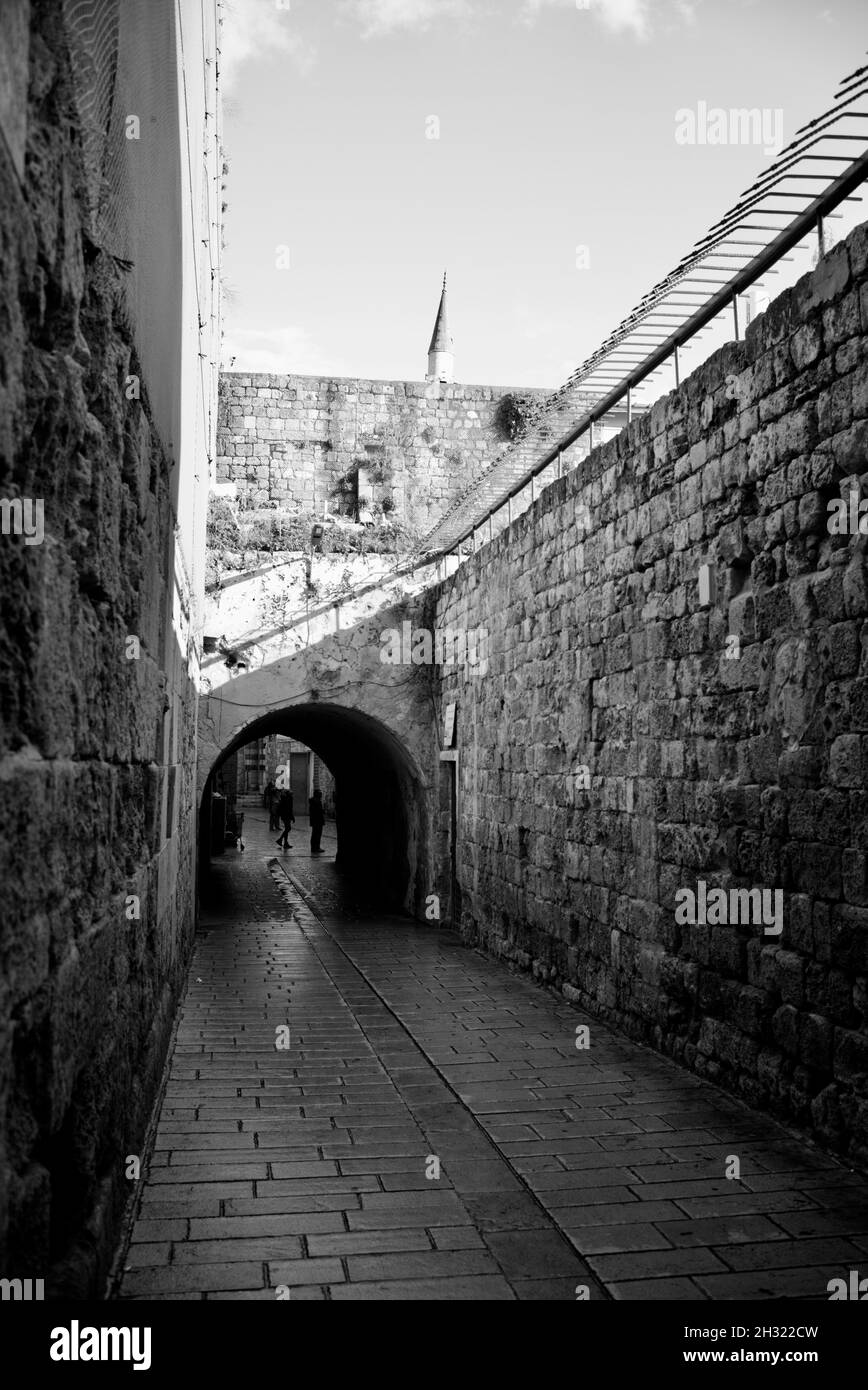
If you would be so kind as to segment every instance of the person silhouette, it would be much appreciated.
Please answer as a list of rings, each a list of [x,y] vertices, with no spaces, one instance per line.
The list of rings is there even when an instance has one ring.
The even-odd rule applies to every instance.
[[[311,834],[310,846],[312,854],[320,854],[324,852],[321,847],[321,836],[325,821],[325,816],[321,792],[317,788],[309,801],[309,814]]]
[[[293,810],[293,799],[291,791],[285,789],[280,796],[277,809],[279,818],[283,826],[282,835],[277,839],[277,844],[285,849],[291,848],[288,838],[290,827],[295,821]]]
[[[279,796],[273,781],[269,781],[264,790],[263,799],[264,805],[268,811],[269,815],[269,829],[273,831],[280,828],[277,811]]]

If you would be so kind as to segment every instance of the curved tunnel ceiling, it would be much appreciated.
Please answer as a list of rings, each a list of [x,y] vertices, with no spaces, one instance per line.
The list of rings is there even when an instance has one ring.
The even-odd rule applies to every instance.
[[[414,759],[400,739],[384,724],[361,711],[325,702],[308,703],[282,707],[253,721],[229,743],[209,770],[212,776],[232,754],[251,742],[275,733],[291,737],[311,748],[334,774],[341,762],[349,758],[355,761],[361,758],[374,762],[381,757],[424,786],[426,781]]]
[[[317,753],[336,779],[337,867],[348,874],[372,902],[375,898],[394,910],[415,912],[422,890],[422,881],[416,875],[427,834],[424,807],[424,782],[412,755],[388,727],[359,710],[318,702],[278,708],[256,719],[233,738],[210,769],[204,796],[214,775],[230,756],[252,741],[274,734],[290,735]]]

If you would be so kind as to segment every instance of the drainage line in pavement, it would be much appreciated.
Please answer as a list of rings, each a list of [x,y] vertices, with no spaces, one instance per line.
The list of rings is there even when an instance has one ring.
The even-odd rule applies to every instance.
[[[278,859],[269,859],[269,867],[281,871],[334,946],[400,1027],[413,1046],[426,1060],[443,1084],[470,1118],[487,1144],[515,1177],[554,1230],[568,1246],[571,1253],[587,1264],[587,1259],[543,1204],[521,1173],[515,1169],[508,1156],[503,1153],[436,1063],[412,1034],[406,1025],[323,922],[316,909],[316,901]],[[299,920],[299,928],[340,996],[347,1002],[327,966],[319,954],[315,941],[310,938]],[[589,1269],[589,1274],[599,1286],[605,1300],[614,1301],[600,1278]],[[403,1103],[427,1138],[425,1126],[415,1115],[402,1096]],[[356,1022],[366,1039],[365,1030],[356,1018]],[[371,1042],[374,1052],[378,1054],[377,1048]]]

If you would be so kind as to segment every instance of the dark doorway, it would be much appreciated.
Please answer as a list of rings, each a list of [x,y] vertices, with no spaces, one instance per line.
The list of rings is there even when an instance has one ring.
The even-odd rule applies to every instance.
[[[310,758],[307,753],[291,753],[290,758],[290,767],[291,789],[295,807],[297,812],[306,813],[309,795],[309,780]]]

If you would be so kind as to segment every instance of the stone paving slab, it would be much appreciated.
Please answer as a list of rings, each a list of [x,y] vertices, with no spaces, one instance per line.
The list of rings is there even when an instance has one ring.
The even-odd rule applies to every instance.
[[[316,861],[299,849],[281,855],[255,811],[245,821],[245,854],[230,852],[216,866],[220,900],[204,912],[159,1120],[118,1296],[131,1299],[275,1299],[282,1284],[294,1299],[575,1299],[578,1284],[594,1299],[827,1298],[827,1280],[844,1275],[868,1255],[868,1182],[813,1145],[650,1051],[625,1039],[436,926],[362,914],[346,903],[329,854]],[[577,1025],[590,1028],[590,1048],[575,1048]],[[734,1156],[739,1175],[725,1176]]]
[[[275,1299],[281,1284],[295,1297],[516,1298],[516,1294],[460,1193],[523,1193],[522,1183],[400,1024],[350,965],[327,971],[285,907],[261,857],[228,862],[226,912],[207,921],[200,933],[146,1180],[119,1293],[122,1298]],[[548,1231],[573,1279],[594,1283],[586,1264],[552,1219],[534,1205],[534,1218]],[[426,1177],[429,1155],[442,1155],[440,1176]],[[289,1048],[279,1047],[281,1026],[289,1029]]]

